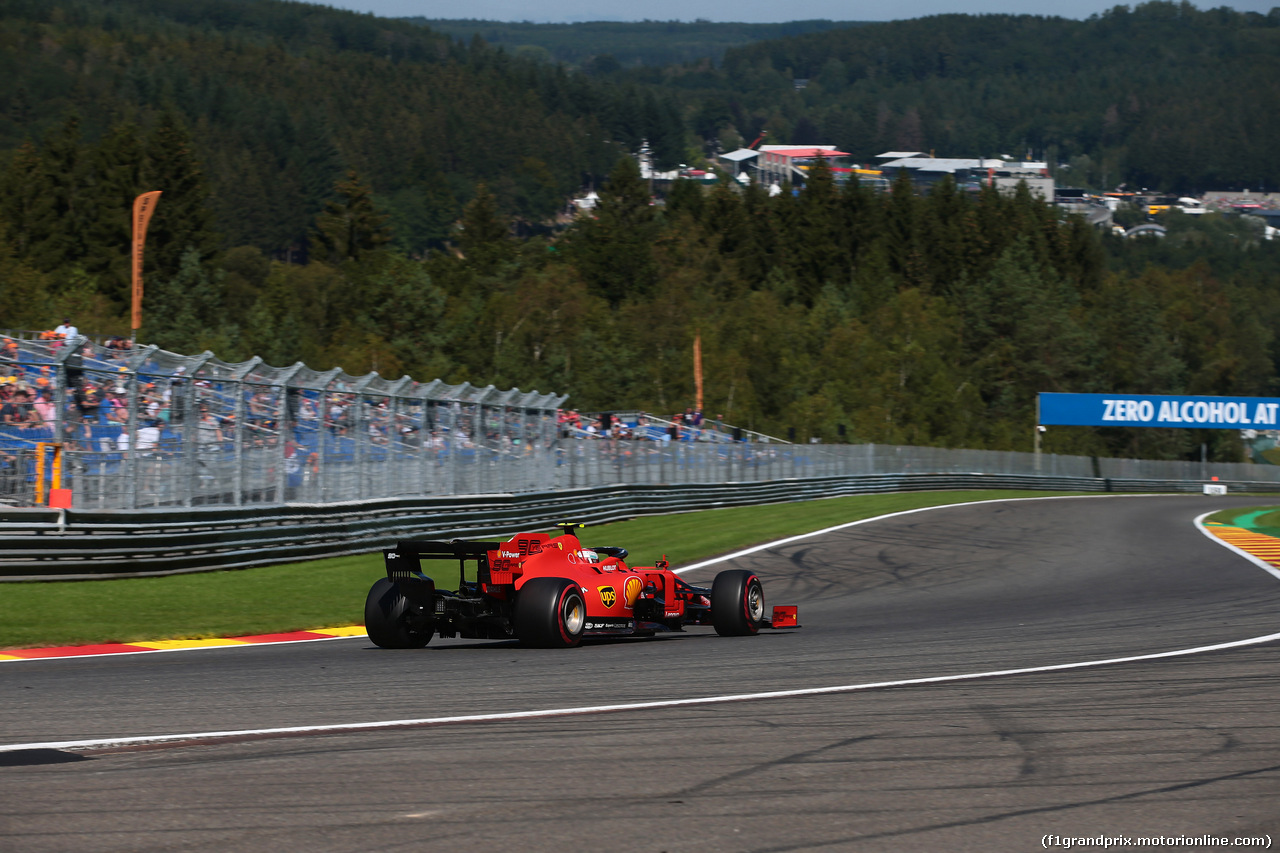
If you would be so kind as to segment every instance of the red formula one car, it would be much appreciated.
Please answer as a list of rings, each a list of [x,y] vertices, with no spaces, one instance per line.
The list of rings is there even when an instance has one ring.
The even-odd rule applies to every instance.
[[[478,639],[517,639],[528,646],[576,647],[584,637],[652,635],[660,631],[681,631],[685,625],[711,624],[721,636],[753,635],[763,628],[797,627],[796,607],[774,607],[771,618],[766,618],[762,583],[754,572],[740,570],[720,571],[710,589],[688,585],[661,560],[653,567],[629,567],[624,561],[628,552],[620,547],[584,547],[572,530],[583,525],[560,525],[561,534],[523,533],[505,542],[465,541],[404,541],[384,553],[387,577],[374,583],[365,603],[365,625],[371,641],[383,648],[418,648],[426,645],[434,635]],[[440,590],[431,576],[423,573],[422,560],[454,562],[460,577],[457,591]],[[475,562],[474,581],[468,581],[467,562]]]

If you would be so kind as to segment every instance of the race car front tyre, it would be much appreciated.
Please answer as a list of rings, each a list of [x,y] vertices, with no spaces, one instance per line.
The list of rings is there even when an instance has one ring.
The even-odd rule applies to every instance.
[[[754,572],[743,570],[728,570],[718,573],[713,583],[711,598],[711,611],[712,623],[718,635],[725,636],[744,636],[758,633],[764,619],[764,596],[761,582]]]
[[[365,603],[365,627],[370,640],[380,647],[397,649],[418,648],[426,646],[432,637],[434,626],[429,617],[424,620],[420,615],[416,623],[411,609],[413,605],[396,586],[393,582],[386,578],[381,578],[372,586]]]
[[[513,625],[516,636],[524,645],[547,648],[566,648],[578,646],[581,641],[586,622],[586,602],[577,583],[565,578],[532,578],[524,584],[517,595],[513,617]]]

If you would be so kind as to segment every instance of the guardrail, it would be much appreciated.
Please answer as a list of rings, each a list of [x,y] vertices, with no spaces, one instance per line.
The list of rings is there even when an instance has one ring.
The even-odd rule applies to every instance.
[[[336,504],[86,511],[82,510],[8,509],[0,512],[0,581],[76,580],[152,576],[247,567],[377,550],[405,537],[446,539],[512,533],[568,520],[598,524],[641,516],[745,505],[786,502],[844,495],[931,490],[1014,489],[1096,492],[1201,491],[1204,481],[957,472],[953,473],[901,473],[745,482],[664,485],[628,484],[520,494],[379,499]],[[1230,491],[1280,491],[1280,482],[1224,481]]]

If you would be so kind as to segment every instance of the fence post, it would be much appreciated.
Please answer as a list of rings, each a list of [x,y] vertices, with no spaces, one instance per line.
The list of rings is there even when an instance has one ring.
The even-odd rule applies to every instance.
[[[124,460],[126,468],[127,509],[136,509],[138,505],[138,463],[137,459],[138,397],[140,390],[140,376],[135,367],[130,373],[130,382],[127,423],[126,427],[127,441]]]
[[[54,442],[61,442],[70,450],[75,444],[68,432],[67,413],[67,386],[68,382],[66,361],[84,345],[82,340],[74,346],[66,345],[55,357],[53,400],[55,409],[54,418]],[[73,480],[73,500],[77,497],[83,499],[82,489]]]
[[[196,384],[199,372],[208,361],[214,357],[213,352],[207,350],[199,356],[195,356],[186,367],[185,380],[178,386],[180,390],[173,402],[180,406],[180,421],[182,426],[179,435],[179,447],[182,454],[182,481],[185,485],[181,505],[189,507],[193,505],[199,470],[199,434],[200,420],[198,414]]]
[[[447,464],[447,495],[457,495],[457,473],[459,443],[457,438],[458,416],[461,406],[460,401],[453,401],[448,404],[449,420],[449,433],[444,442]]]

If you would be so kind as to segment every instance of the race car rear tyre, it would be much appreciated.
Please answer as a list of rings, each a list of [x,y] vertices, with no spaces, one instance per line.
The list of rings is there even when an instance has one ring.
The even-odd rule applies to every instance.
[[[744,636],[758,633],[764,619],[764,597],[762,585],[755,573],[744,570],[726,570],[717,574],[712,587],[711,602],[712,623],[717,633],[722,636]]]
[[[365,603],[365,627],[370,640],[380,647],[397,649],[418,648],[426,646],[432,637],[434,626],[430,620],[415,626],[410,609],[413,605],[396,586],[393,582],[386,578],[381,578],[372,586]]]
[[[517,596],[513,617],[513,625],[516,636],[524,645],[547,648],[567,648],[579,645],[586,625],[586,602],[577,583],[565,578],[532,578],[522,586]]]

